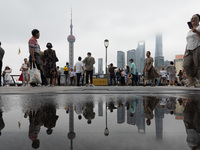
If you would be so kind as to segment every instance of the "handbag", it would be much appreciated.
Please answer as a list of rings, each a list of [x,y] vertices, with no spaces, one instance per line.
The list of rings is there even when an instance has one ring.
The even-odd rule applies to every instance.
[[[36,65],[35,63],[35,68],[30,69],[29,71],[30,79],[30,83],[34,83],[41,84],[42,83],[40,70],[38,70]]]

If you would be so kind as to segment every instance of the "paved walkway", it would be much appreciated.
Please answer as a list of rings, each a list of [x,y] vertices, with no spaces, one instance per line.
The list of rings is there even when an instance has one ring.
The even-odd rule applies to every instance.
[[[12,94],[16,95],[31,94],[148,94],[152,95],[159,94],[200,94],[200,88],[189,87],[163,87],[165,86],[150,87],[136,86],[138,87],[120,86],[114,86],[116,87],[110,86],[105,86],[85,87],[79,87],[61,86],[59,87],[0,87],[0,95],[8,95]]]

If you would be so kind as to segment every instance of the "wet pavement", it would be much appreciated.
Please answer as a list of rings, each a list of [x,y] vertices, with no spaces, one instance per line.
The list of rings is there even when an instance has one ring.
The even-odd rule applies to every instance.
[[[0,95],[0,128],[1,132],[0,141],[0,150],[9,150],[13,149],[28,150],[36,149],[45,150],[59,150],[63,149],[86,150],[101,150],[99,149],[108,150],[112,149],[119,150],[123,149],[130,150],[135,149],[140,150],[153,149],[172,150],[179,149],[186,150],[190,147],[199,146],[200,136],[200,115],[200,108],[199,95],[190,93],[166,94],[151,94],[147,95],[141,94],[58,94],[16,94],[9,95],[5,94]]]

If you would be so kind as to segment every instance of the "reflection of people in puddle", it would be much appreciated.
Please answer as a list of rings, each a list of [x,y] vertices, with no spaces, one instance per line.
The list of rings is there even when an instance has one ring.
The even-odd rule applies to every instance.
[[[83,116],[88,120],[87,123],[90,124],[92,123],[92,119],[96,118],[95,117],[95,113],[93,109],[94,107],[94,103],[92,102],[86,102],[85,106],[84,107]]]
[[[195,100],[188,100],[186,104],[184,112],[183,111],[184,117],[184,123],[186,128],[187,138],[187,142],[189,147],[193,150],[195,150],[200,149],[200,117],[200,102]]]
[[[114,101],[110,101],[108,104],[108,108],[110,111],[112,113],[114,109],[117,109],[116,105],[115,107],[115,102]]]
[[[153,111],[158,103],[159,103],[159,100],[154,97],[150,97],[144,96],[144,107],[145,117],[147,118],[146,123],[147,125],[151,125],[151,120],[152,120],[154,116]]]
[[[43,107],[43,115],[44,127],[48,128],[47,129],[47,131],[46,131],[48,135],[51,135],[53,131],[52,127],[53,129],[56,125],[57,119],[58,121],[59,116],[56,115],[56,107],[53,105],[47,105]]]
[[[173,115],[176,108],[176,98],[172,97],[171,97],[167,100],[166,107],[168,110],[169,110],[171,115]]]
[[[78,115],[78,119],[81,120],[82,119],[83,109],[83,104],[81,102],[77,102],[75,105],[75,108],[74,108],[77,115]]]
[[[3,113],[1,109],[0,110],[0,137],[2,133],[1,132],[5,126],[5,124],[3,118]]]
[[[36,110],[38,111],[30,111],[29,116],[30,125],[29,126],[29,135],[28,135],[30,139],[32,142],[32,147],[35,149],[39,148],[40,144],[40,142],[38,138],[37,140],[38,136],[38,135],[40,131],[41,123],[42,111],[40,110]]]
[[[127,100],[126,102],[127,110],[130,110],[130,116],[133,117],[135,113],[137,104],[137,100],[133,99],[131,100]]]

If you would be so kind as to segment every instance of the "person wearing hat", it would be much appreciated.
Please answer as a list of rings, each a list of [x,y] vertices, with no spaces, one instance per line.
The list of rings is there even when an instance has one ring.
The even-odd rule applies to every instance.
[[[3,62],[2,62],[5,52],[1,46],[1,41],[0,44],[0,88],[2,84],[1,82],[2,70]]]
[[[116,81],[115,70],[117,67],[114,67],[112,63],[111,62],[109,70],[110,76],[110,85],[113,85],[112,82],[113,79],[114,81],[114,87],[116,85]]]
[[[45,62],[44,64],[46,72],[46,76],[48,84],[48,86],[55,86],[56,84],[57,71],[56,66],[56,62],[58,62],[58,58],[57,58],[55,50],[52,49],[53,47],[51,43],[47,43],[46,47],[48,48],[48,49],[44,51],[44,58]],[[49,82],[51,81],[52,83]]]
[[[133,59],[131,59],[129,60],[131,64],[130,68],[130,72],[129,76],[131,73],[132,77],[132,87],[135,83],[136,85],[136,77],[135,79],[136,71],[136,67]]]

